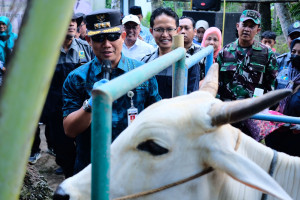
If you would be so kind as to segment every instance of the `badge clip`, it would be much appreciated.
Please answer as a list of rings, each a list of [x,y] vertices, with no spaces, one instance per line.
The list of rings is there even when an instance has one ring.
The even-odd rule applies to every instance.
[[[137,116],[138,114],[138,109],[134,107],[132,96],[133,98],[134,94],[132,91],[129,91],[127,94],[127,95],[131,100],[131,107],[127,110],[128,122],[128,126],[130,125]]]

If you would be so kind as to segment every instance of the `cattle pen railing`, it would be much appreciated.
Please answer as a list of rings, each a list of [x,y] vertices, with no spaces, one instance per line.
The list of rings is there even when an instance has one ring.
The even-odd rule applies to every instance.
[[[92,164],[92,189],[91,198],[94,200],[109,200],[110,156],[110,150],[112,127],[112,102],[124,95],[129,91],[137,87],[144,82],[157,74],[171,65],[173,65],[172,84],[172,97],[186,94],[187,86],[187,72],[190,67],[197,63],[206,56],[206,66],[211,66],[213,61],[213,47],[209,46],[187,59],[185,59],[186,51],[183,47],[179,47],[168,53],[127,73],[120,76],[97,88],[92,91],[93,99],[92,124],[91,126],[92,136],[91,140],[92,148],[91,154]],[[179,39],[183,41],[183,35],[178,35]]]
[[[92,91],[93,99],[92,124],[91,127],[92,134],[91,139],[92,149],[91,153],[92,165],[92,182],[91,186],[92,191],[91,196],[91,200],[109,200],[110,169],[110,151],[112,128],[112,102],[124,95],[129,91],[135,88],[171,65],[173,65],[172,84],[172,96],[174,97],[186,94],[187,90],[187,75],[188,69],[206,57],[205,70],[205,75],[213,61],[213,47],[209,46],[198,52],[189,58],[185,59],[185,55],[186,51],[183,47],[179,47],[168,53],[127,73],[112,80],[107,83],[100,86]],[[263,114],[256,114],[250,118],[255,119],[300,124],[300,120],[298,117],[282,116],[274,116]]]

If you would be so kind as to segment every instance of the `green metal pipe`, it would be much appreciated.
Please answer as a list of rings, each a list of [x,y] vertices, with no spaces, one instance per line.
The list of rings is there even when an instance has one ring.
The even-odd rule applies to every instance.
[[[214,49],[213,50],[213,46],[209,45],[209,46],[204,48],[190,57],[186,59],[186,64],[188,68],[190,68],[201,61],[204,58],[208,56],[213,53]],[[212,61],[213,60],[209,60],[209,62],[211,61],[211,64],[209,66],[212,64]]]
[[[105,180],[109,180],[110,176],[110,150],[111,138],[112,116],[112,100],[110,95],[102,92],[98,90],[93,90],[93,104],[95,105],[93,109],[92,116],[93,121],[92,126],[92,132],[97,134],[92,134],[91,139],[92,150],[91,157],[93,165],[92,166],[92,199],[95,200],[109,199],[109,181],[102,181]]]
[[[180,47],[162,56],[131,71],[118,77],[99,87],[102,91],[106,92],[111,95],[113,101],[125,94],[130,90],[134,89],[145,81],[156,75],[158,73],[179,60],[185,57],[185,48]]]
[[[92,137],[94,141],[92,143],[92,151],[96,150],[92,154],[92,200],[109,200],[109,185],[110,149],[110,145],[112,130],[111,131],[112,111],[112,102],[138,86],[158,73],[168,67],[173,63],[185,57],[185,48],[177,48],[171,52],[122,75],[97,88],[92,91],[93,99],[92,124]]]
[[[28,8],[24,16],[22,29],[20,30],[19,39],[14,49],[14,54],[9,65],[1,91],[0,108],[0,185],[0,200],[17,200],[20,192],[35,132],[53,74],[54,70],[59,54],[59,49],[67,32],[67,27],[70,22],[73,7],[75,0],[68,1],[54,0],[33,0],[28,2]]]

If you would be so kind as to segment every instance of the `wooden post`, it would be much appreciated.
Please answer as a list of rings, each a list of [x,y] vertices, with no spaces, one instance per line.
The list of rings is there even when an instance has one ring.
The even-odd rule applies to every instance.
[[[188,70],[186,66],[185,65],[185,57],[173,64],[172,86],[172,97],[179,96],[183,95],[187,93],[187,86]],[[184,38],[183,34],[180,34],[173,36],[173,40],[172,48],[175,49],[179,47],[183,47],[184,49]]]

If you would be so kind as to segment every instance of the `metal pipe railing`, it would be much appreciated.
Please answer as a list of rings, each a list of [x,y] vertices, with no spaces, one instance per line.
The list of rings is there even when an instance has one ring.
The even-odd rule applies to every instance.
[[[249,118],[252,118],[250,119],[263,120],[268,121],[281,122],[295,124],[300,124],[300,117],[284,116],[280,115],[276,115],[260,114],[256,114]]]
[[[204,48],[200,51],[191,56],[192,57],[187,58],[185,63],[189,70],[189,68],[190,68],[201,61],[203,58],[208,57],[208,56],[212,58],[207,58],[206,61],[206,65],[208,68],[212,65],[213,61],[212,59],[213,57],[213,46],[209,45],[209,46]]]
[[[125,94],[130,90],[135,88],[161,71],[165,69],[174,63],[179,61],[185,57],[185,49],[181,47],[168,53],[127,73],[120,76],[97,88],[92,91],[93,99],[92,126],[91,124],[92,132],[92,200],[109,200],[109,182],[110,174],[109,170],[110,166],[110,148],[112,128],[111,124],[112,122],[112,102]],[[180,64],[176,65],[180,67]]]

